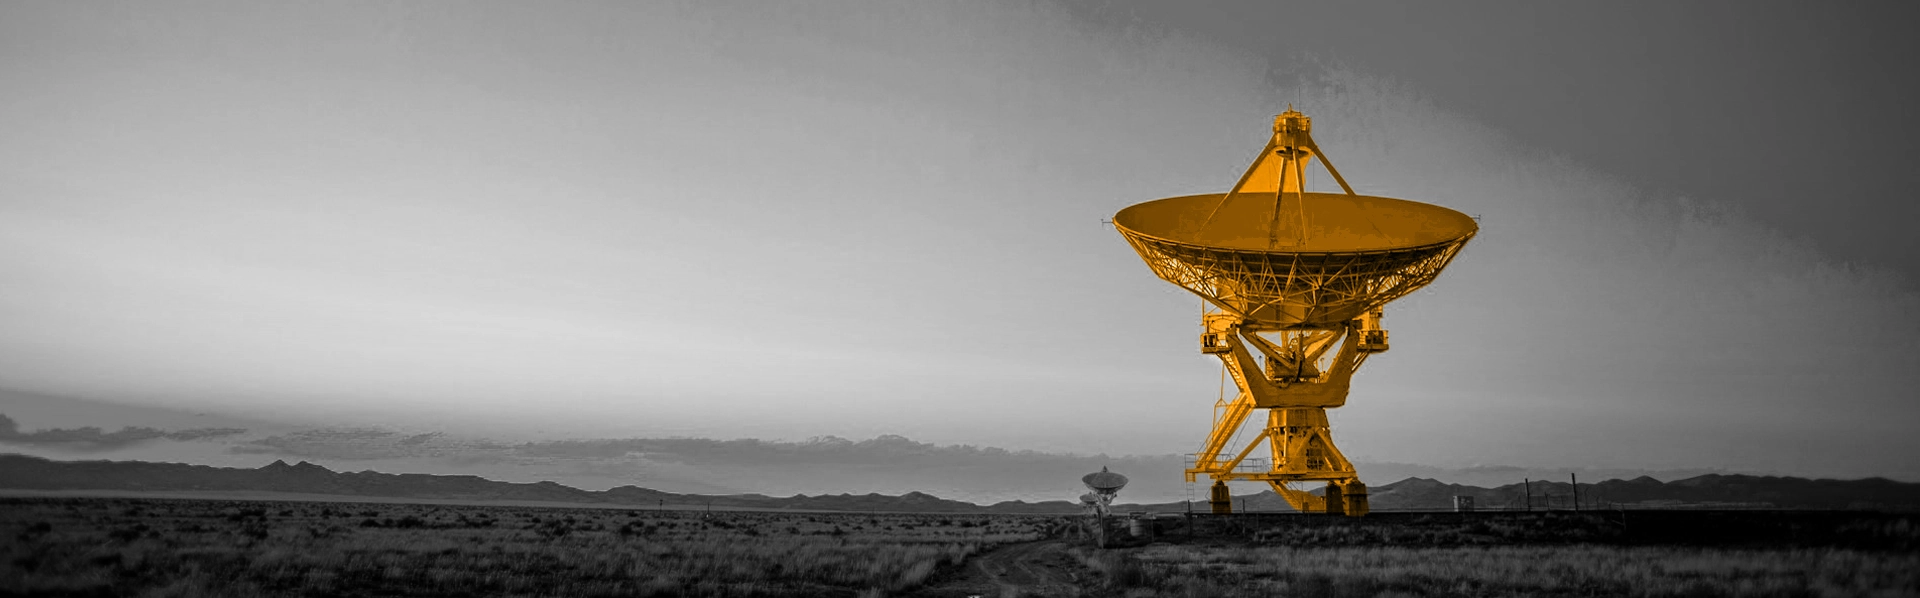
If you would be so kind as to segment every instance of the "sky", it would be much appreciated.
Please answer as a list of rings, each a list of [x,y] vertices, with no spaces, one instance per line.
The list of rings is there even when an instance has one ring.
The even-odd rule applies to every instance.
[[[1154,278],[1104,220],[1131,203],[1230,187],[1289,103],[1314,118],[1316,140],[1358,192],[1434,203],[1481,217],[1481,233],[1433,285],[1386,308],[1394,347],[1357,373],[1349,405],[1332,413],[1336,441],[1356,461],[1447,467],[1703,469],[1920,480],[1915,383],[1920,381],[1920,248],[1913,239],[1914,86],[1898,6],[1730,3],[1568,5],[1519,3],[1310,5],[1065,3],[167,3],[43,3],[0,5],[0,258],[0,389],[257,421],[520,441],[675,437],[791,441],[828,436],[1113,456],[1191,453],[1206,435],[1220,367],[1197,350],[1199,299]],[[97,424],[17,417],[21,429]]]

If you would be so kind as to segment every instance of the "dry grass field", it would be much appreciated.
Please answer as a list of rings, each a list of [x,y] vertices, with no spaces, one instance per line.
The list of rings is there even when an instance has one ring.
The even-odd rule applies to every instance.
[[[825,596],[842,597],[1085,596],[1277,596],[1391,598],[1408,596],[1865,597],[1920,596],[1920,532],[1911,516],[1743,515],[1681,533],[1621,534],[1605,515],[1490,519],[1419,515],[1355,520],[1312,517],[1220,520],[1222,531],[1189,539],[1177,528],[1155,539],[1125,539],[1126,548],[1093,549],[1083,534],[1065,533],[1075,519],[1040,516],[677,511],[577,508],[161,499],[0,498],[1,596]],[[1772,520],[1767,537],[1730,534]],[[1636,519],[1632,530],[1675,527]],[[1676,521],[1707,519],[1676,513]]]
[[[1099,578],[1098,596],[1290,596],[1383,598],[1413,596],[1763,598],[1920,597],[1920,516],[1836,511],[1755,511],[1751,512],[1619,511],[1490,514],[1422,513],[1378,513],[1362,519],[1311,516],[1245,517],[1214,520],[1216,535],[1187,540],[1175,532],[1156,544],[1133,540],[1125,550],[1076,549],[1072,553]]]
[[[936,571],[998,544],[1036,540],[1057,518],[978,516],[658,511],[343,503],[104,499],[9,499],[0,501],[0,533],[5,540],[0,595],[29,596],[714,596],[881,596],[919,586]]]
[[[1920,555],[1833,549],[1743,549],[1696,547],[1613,546],[1583,544],[1562,546],[1429,547],[1345,547],[1327,548],[1159,545],[1121,551],[1074,551],[1103,576],[1102,596],[1286,596],[1392,598],[1419,596],[1582,597],[1588,596],[1704,598],[1725,597],[1837,598],[1850,597],[1903,597],[1920,595]]]

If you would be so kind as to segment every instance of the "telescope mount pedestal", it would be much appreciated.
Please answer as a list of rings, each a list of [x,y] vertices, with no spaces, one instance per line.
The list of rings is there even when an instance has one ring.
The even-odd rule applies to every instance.
[[[1227,480],[1265,481],[1297,511],[1361,516],[1368,512],[1367,492],[1350,463],[1333,442],[1326,410],[1345,405],[1352,374],[1369,355],[1387,350],[1386,331],[1378,327],[1381,312],[1376,309],[1359,318],[1327,328],[1254,329],[1250,320],[1228,313],[1205,314],[1206,331],[1201,338],[1202,351],[1220,358],[1239,391],[1233,401],[1220,403],[1209,439],[1185,472],[1188,483],[1204,474],[1214,481],[1210,501],[1214,513],[1230,513],[1232,509]],[[1266,425],[1240,450],[1224,459],[1230,441],[1256,409],[1267,411]],[[1294,485],[1312,482],[1326,482],[1325,495],[1315,495]],[[1329,368],[1321,370],[1322,357],[1337,345]],[[1261,444],[1266,446],[1267,458],[1249,457]],[[1255,349],[1264,359],[1264,366],[1255,357]]]

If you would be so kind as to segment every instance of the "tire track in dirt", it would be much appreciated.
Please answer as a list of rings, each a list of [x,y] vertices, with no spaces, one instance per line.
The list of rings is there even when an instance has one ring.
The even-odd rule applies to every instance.
[[[1063,540],[1051,539],[1002,546],[972,558],[958,577],[939,582],[907,595],[918,598],[995,598],[1013,596],[1028,597],[1075,596],[1080,586],[1089,579],[1089,572],[1067,550],[1069,544]]]

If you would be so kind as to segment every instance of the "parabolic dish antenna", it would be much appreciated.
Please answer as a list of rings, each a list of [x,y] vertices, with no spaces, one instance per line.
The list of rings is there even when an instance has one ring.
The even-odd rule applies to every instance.
[[[1101,471],[1082,476],[1082,483],[1090,490],[1097,509],[1103,515],[1119,490],[1127,484],[1128,480],[1125,476],[1111,472],[1104,466]]]
[[[1345,405],[1352,374],[1370,355],[1388,350],[1387,331],[1380,327],[1385,304],[1431,283],[1478,231],[1477,223],[1465,214],[1433,204],[1356,194],[1311,138],[1311,119],[1290,108],[1275,119],[1272,138],[1228,193],[1188,195],[1145,202],[1125,208],[1112,218],[1116,229],[1158,277],[1196,294],[1219,312],[1202,315],[1201,352],[1219,357],[1240,391],[1233,401],[1217,403],[1214,429],[1185,472],[1189,483],[1202,474],[1215,480],[1211,495],[1215,512],[1232,512],[1227,480],[1266,481],[1298,510],[1362,515],[1368,511],[1365,487],[1332,441],[1325,410]],[[1345,193],[1316,193],[1305,190],[1307,167],[1316,156]],[[1254,409],[1267,409],[1267,422],[1243,450],[1224,452]],[[1270,443],[1270,464],[1259,466],[1247,458],[1261,443]],[[1326,492],[1320,496],[1290,487],[1290,483],[1327,482]]]
[[[1082,481],[1084,485],[1098,495],[1111,496],[1115,494],[1128,483],[1128,479],[1123,475],[1111,472],[1104,466],[1101,471],[1083,476]]]
[[[1285,194],[1246,192],[1175,197],[1134,205],[1119,212],[1112,222],[1159,277],[1196,293],[1220,309],[1248,317],[1264,328],[1314,326],[1347,321],[1430,283],[1478,228],[1467,215],[1444,207],[1385,197],[1317,193]]]

